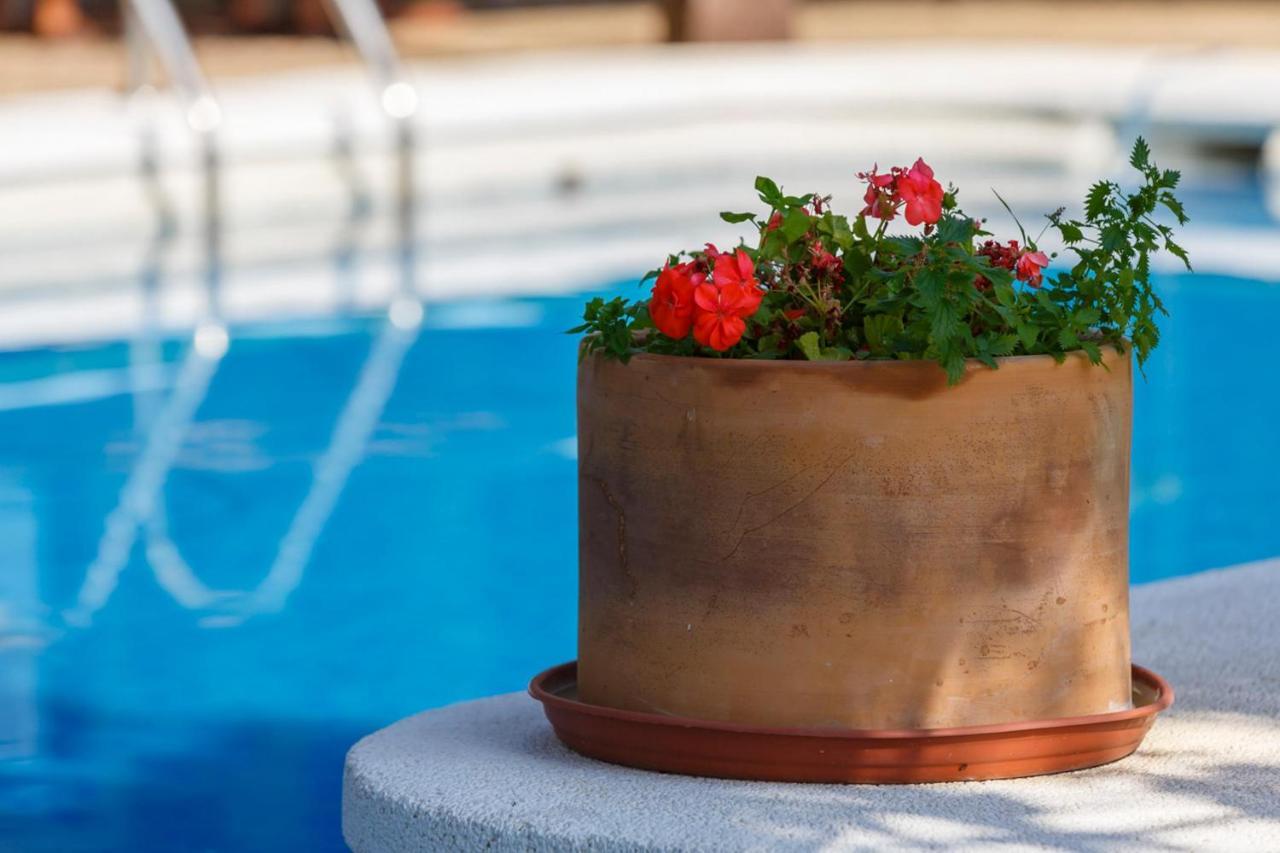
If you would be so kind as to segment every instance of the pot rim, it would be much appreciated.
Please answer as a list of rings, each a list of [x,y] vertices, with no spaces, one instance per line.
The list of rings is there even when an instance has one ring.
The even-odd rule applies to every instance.
[[[1151,717],[1169,708],[1175,700],[1174,688],[1161,676],[1142,666],[1131,664],[1132,677],[1154,686],[1158,692],[1153,702],[1118,711],[1051,719],[971,726],[913,729],[874,729],[799,727],[773,727],[686,717],[667,716],[595,705],[578,700],[566,698],[548,689],[548,683],[569,677],[570,670],[576,682],[577,661],[573,660],[550,668],[533,677],[527,688],[530,696],[547,707],[574,713],[644,724],[688,728],[708,728],[730,733],[784,735],[802,737],[891,740],[962,738],[978,735],[1014,735],[1022,733],[1042,734],[1047,730],[1058,730],[1104,723],[1113,724]]]
[[[876,367],[904,369],[910,368],[919,369],[931,366],[941,370],[941,365],[930,359],[901,359],[885,358],[839,361],[812,361],[796,359],[772,359],[718,358],[707,356],[690,356],[645,352],[637,352],[630,355],[630,360],[657,360],[688,365],[701,364],[722,366],[726,369],[743,369],[747,366],[760,369],[781,369],[786,368],[816,370],[869,369]],[[1021,355],[994,357],[997,364],[1011,364],[1047,360],[1060,367],[1051,354],[1025,354]],[[1104,354],[1104,362],[1111,361],[1114,357],[1123,358],[1128,356],[1129,348],[1122,352],[1113,344],[1105,344],[1099,346]],[[966,372],[976,369],[991,370],[989,366],[975,358],[966,358],[965,362]],[[1066,359],[1088,358],[1084,350],[1071,350],[1064,354]],[[589,354],[598,359],[603,357],[599,350]]]

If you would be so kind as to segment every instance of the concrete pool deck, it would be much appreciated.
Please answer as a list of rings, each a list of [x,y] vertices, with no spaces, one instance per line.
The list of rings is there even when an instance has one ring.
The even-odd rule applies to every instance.
[[[1142,585],[1133,589],[1134,659],[1167,677],[1177,690],[1177,703],[1159,719],[1137,754],[1113,765],[1054,776],[994,782],[892,787],[751,783],[664,775],[609,765],[578,756],[558,743],[537,704],[521,692],[460,704],[410,717],[359,741],[348,754],[343,787],[343,832],[355,853],[455,849],[522,850],[838,850],[935,848],[1209,850],[1280,849],[1280,632],[1275,629],[1275,607],[1280,598],[1279,560]]]

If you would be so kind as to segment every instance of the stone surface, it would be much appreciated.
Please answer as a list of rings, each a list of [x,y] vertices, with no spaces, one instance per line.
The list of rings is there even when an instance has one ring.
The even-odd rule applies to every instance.
[[[1280,597],[1280,560],[1136,587],[1132,605],[1135,660],[1166,676],[1176,687],[1177,703],[1159,719],[1138,754],[1113,765],[1056,776],[982,783],[887,787],[769,784],[678,777],[612,766],[574,755],[557,742],[536,703],[523,694],[511,694],[430,711],[402,721],[359,741],[348,756],[344,782],[344,836],[356,853],[460,849],[517,850],[837,850],[933,848],[1203,850],[1279,849],[1280,841],[1280,635],[1275,626],[1275,606]]]

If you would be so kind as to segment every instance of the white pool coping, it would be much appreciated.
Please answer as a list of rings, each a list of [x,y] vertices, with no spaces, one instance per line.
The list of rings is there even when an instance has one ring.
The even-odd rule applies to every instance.
[[[356,853],[459,849],[514,850],[744,850],[1033,849],[1226,851],[1280,849],[1280,632],[1275,629],[1276,602],[1280,600],[1280,559],[1134,587],[1132,604],[1135,659],[1165,676],[1176,687],[1177,703],[1159,719],[1137,754],[1110,766],[1035,779],[919,786],[849,786],[755,783],[700,779],[625,769],[580,757],[558,744],[538,705],[522,692],[464,703],[410,717],[362,740],[348,754],[343,785],[343,836]]]
[[[1031,221],[1058,203],[1078,201],[1091,180],[1120,168],[1131,135],[1174,128],[1181,139],[1267,145],[1280,171],[1280,99],[1257,96],[1280,88],[1280,52],[1071,44],[898,43],[653,47],[436,61],[412,66],[423,98],[417,166],[422,207],[414,232],[418,253],[412,265],[414,296],[430,301],[567,292],[643,272],[675,248],[732,239],[742,230],[719,223],[716,212],[753,205],[752,177],[770,173],[798,192],[829,186],[845,209],[854,206],[856,168],[927,154],[941,175],[961,186],[970,212],[1003,217],[987,189],[994,184]],[[176,105],[161,97],[147,107],[101,89],[0,100],[0,349],[131,337],[146,322],[180,333],[207,319],[206,269],[193,145]],[[218,300],[223,321],[234,324],[385,309],[401,282],[391,201],[390,132],[361,69],[346,67],[213,82],[223,102],[224,209]],[[1184,240],[1200,270],[1280,281],[1280,230],[1273,226],[1217,227],[1193,223]],[[150,196],[137,176],[143,115],[154,119],[163,190],[178,215],[176,232],[160,239]],[[154,301],[143,290],[149,264],[165,284]],[[353,216],[353,189],[367,193],[368,212]],[[352,153],[348,162],[333,157],[340,136]],[[1280,212],[1280,181],[1271,207]]]

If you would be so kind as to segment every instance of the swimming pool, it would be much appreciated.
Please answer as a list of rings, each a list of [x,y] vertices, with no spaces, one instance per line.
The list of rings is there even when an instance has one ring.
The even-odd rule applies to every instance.
[[[342,850],[338,826],[341,758],[356,738],[409,712],[522,687],[532,673],[574,655],[576,573],[573,339],[559,332],[577,321],[582,296],[442,304],[429,307],[421,327],[358,317],[233,329],[224,358],[197,359],[185,341],[133,342],[0,354],[0,539],[6,546],[0,605],[0,842],[21,850]],[[1131,558],[1137,583],[1280,554],[1279,502],[1280,410],[1269,351],[1280,286],[1199,274],[1160,280],[1172,317],[1136,394]],[[205,338],[215,355],[223,341]]]

